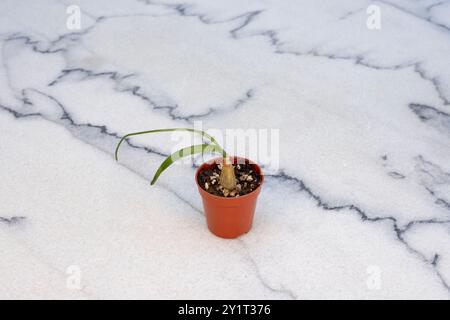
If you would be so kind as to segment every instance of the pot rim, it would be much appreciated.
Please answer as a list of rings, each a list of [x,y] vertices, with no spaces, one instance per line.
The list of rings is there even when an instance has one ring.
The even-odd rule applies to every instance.
[[[206,164],[210,164],[216,162],[216,160],[223,159],[223,157],[216,157],[209,160],[203,163],[196,170],[195,177],[195,181],[200,191],[208,196],[218,199],[222,199],[228,201],[234,201],[247,198],[253,196],[258,194],[264,181],[264,174],[260,166],[255,162],[247,158],[242,157],[238,156],[229,156],[229,157],[242,159],[246,160],[251,164],[255,165],[258,167],[260,176],[261,178],[261,182],[257,188],[251,192],[245,195],[237,197],[224,197],[215,195],[208,192],[201,187],[198,182],[198,176],[200,172],[200,169]]]

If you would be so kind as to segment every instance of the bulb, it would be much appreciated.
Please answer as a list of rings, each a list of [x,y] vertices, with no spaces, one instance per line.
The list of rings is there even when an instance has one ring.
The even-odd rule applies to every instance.
[[[225,158],[224,161],[220,176],[220,184],[226,189],[230,190],[230,191],[235,189],[236,187],[236,178],[233,165],[232,165],[230,160],[227,158]]]

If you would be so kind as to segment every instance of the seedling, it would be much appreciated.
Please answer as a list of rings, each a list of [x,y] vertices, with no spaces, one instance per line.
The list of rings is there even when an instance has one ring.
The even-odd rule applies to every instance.
[[[199,153],[211,152],[212,153],[217,153],[223,156],[224,160],[220,175],[219,184],[225,189],[231,191],[236,189],[236,179],[234,167],[227,153],[220,145],[215,138],[202,130],[187,128],[170,128],[168,129],[159,129],[137,132],[127,134],[123,136],[117,145],[115,152],[115,158],[118,162],[118,152],[123,141],[130,137],[135,136],[153,133],[165,132],[184,131],[190,132],[201,135],[204,138],[208,139],[210,143],[208,144],[198,144],[183,148],[169,155],[161,164],[155,173],[150,185],[154,185],[161,174],[164,171],[173,163],[177,160],[187,156]]]

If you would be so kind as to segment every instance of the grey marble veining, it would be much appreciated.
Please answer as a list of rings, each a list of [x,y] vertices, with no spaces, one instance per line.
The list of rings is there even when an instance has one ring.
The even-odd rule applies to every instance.
[[[0,167],[0,240],[3,257],[0,267],[1,298],[274,298],[291,299],[314,298],[450,298],[450,66],[449,1],[326,1],[302,3],[295,1],[189,1],[74,1],[43,1],[1,2],[0,7]],[[172,152],[169,138],[127,140],[118,163],[112,157],[116,143],[125,133],[159,127],[190,126],[201,120],[205,128],[269,128],[280,129],[280,168],[266,178],[251,233],[233,241],[218,239],[207,231],[193,177],[195,165],[179,165],[166,172],[152,188],[147,182],[163,158]],[[81,30],[67,30],[67,6],[76,4],[81,10]],[[368,5],[378,5],[381,13],[381,30],[369,30],[366,25]]]

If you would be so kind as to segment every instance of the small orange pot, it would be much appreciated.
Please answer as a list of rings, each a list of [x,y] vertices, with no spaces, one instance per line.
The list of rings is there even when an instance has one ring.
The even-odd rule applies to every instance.
[[[261,182],[257,189],[248,194],[238,197],[222,197],[211,194],[203,189],[198,183],[198,175],[202,170],[214,167],[217,163],[223,163],[223,158],[215,158],[201,165],[197,170],[195,175],[195,179],[203,202],[204,210],[209,230],[214,234],[223,238],[235,238],[247,232],[251,229],[258,195],[259,195],[264,178],[261,168],[255,163],[247,159],[239,157],[231,157],[234,163],[249,163],[254,165],[256,171],[261,177]]]

